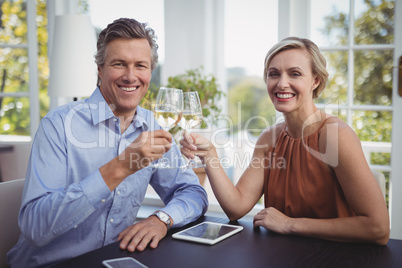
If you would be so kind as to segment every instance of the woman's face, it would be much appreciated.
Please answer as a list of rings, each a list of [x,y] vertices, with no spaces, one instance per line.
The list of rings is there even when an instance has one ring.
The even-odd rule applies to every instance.
[[[107,103],[113,108],[113,111],[116,116],[126,116],[133,115],[142,99],[145,95],[150,83],[151,77],[151,47],[146,39],[121,39],[112,40],[108,45],[106,50],[105,63],[102,67],[98,67],[98,74],[101,81],[100,90]]]
[[[306,113],[310,113],[310,109],[313,108],[313,91],[319,84],[319,80],[317,76],[312,73],[311,57],[305,49],[292,49],[283,51],[273,57],[268,67],[267,78],[267,85],[268,93],[277,111],[284,113],[299,113],[305,111]]]

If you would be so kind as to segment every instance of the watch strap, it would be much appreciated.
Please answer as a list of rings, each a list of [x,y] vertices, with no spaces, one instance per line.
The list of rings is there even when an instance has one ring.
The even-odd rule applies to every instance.
[[[153,216],[153,215],[155,216],[162,222],[166,225],[168,232],[171,227],[171,220],[170,216],[166,213],[162,211],[157,211],[150,215]],[[164,215],[161,215],[162,214]]]

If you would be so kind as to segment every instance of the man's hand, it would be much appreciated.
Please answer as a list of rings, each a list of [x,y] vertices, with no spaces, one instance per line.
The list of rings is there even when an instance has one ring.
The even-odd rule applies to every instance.
[[[171,147],[172,137],[169,132],[162,130],[158,130],[154,131],[141,133],[138,138],[129,145],[122,153],[100,168],[100,173],[111,191],[113,191],[126,177],[147,166],[156,160],[162,157],[164,153],[168,151]]]
[[[131,169],[131,174],[147,166],[156,160],[161,158],[163,154],[170,150],[172,141],[172,136],[169,132],[162,130],[155,130],[157,131],[145,132],[141,133],[139,137],[135,141],[131,143],[119,157],[125,161],[129,161],[127,168]]]
[[[156,248],[160,240],[167,235],[167,229],[166,225],[155,216],[152,216],[129,227],[125,230],[119,234],[118,238],[119,242],[121,239],[120,248],[124,250],[126,249],[131,252],[133,252],[136,250],[143,251],[149,243],[151,248]]]

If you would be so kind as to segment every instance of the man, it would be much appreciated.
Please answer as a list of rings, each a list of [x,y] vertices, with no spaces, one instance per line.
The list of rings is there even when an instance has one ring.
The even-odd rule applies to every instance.
[[[90,98],[62,106],[53,110],[42,120],[32,146],[19,220],[22,234],[17,244],[8,254],[8,260],[12,267],[35,267],[56,263],[120,240],[120,247],[129,251],[143,250],[148,246],[155,248],[171,226],[182,226],[200,217],[206,210],[208,204],[206,192],[200,185],[196,176],[192,170],[166,169],[156,169],[147,166],[165,153],[171,159],[175,158],[182,161],[179,149],[175,146],[171,147],[172,139],[170,133],[163,131],[155,121],[150,111],[140,108],[139,104],[148,89],[152,71],[157,65],[157,46],[153,30],[133,19],[119,19],[108,25],[99,35],[95,60],[98,67],[98,87]],[[162,199],[166,206],[155,214],[138,223],[134,224],[137,214],[146,192],[149,183]]]

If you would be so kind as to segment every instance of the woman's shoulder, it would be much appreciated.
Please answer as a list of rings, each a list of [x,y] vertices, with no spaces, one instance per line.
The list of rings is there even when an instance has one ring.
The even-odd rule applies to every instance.
[[[322,126],[319,131],[321,133],[319,134],[338,135],[355,135],[354,131],[346,122],[339,118],[335,116],[330,116],[326,115],[328,116],[325,120]]]
[[[270,126],[263,130],[258,139],[256,145],[258,145],[261,147],[268,149],[272,147],[281,133],[285,128],[286,124],[283,122]]]
[[[341,119],[332,115],[331,117],[327,118],[323,125],[319,131],[319,148],[325,148],[329,144],[336,144],[339,146],[347,147],[351,147],[355,144],[360,145],[360,141],[358,136],[354,130],[345,122]]]

